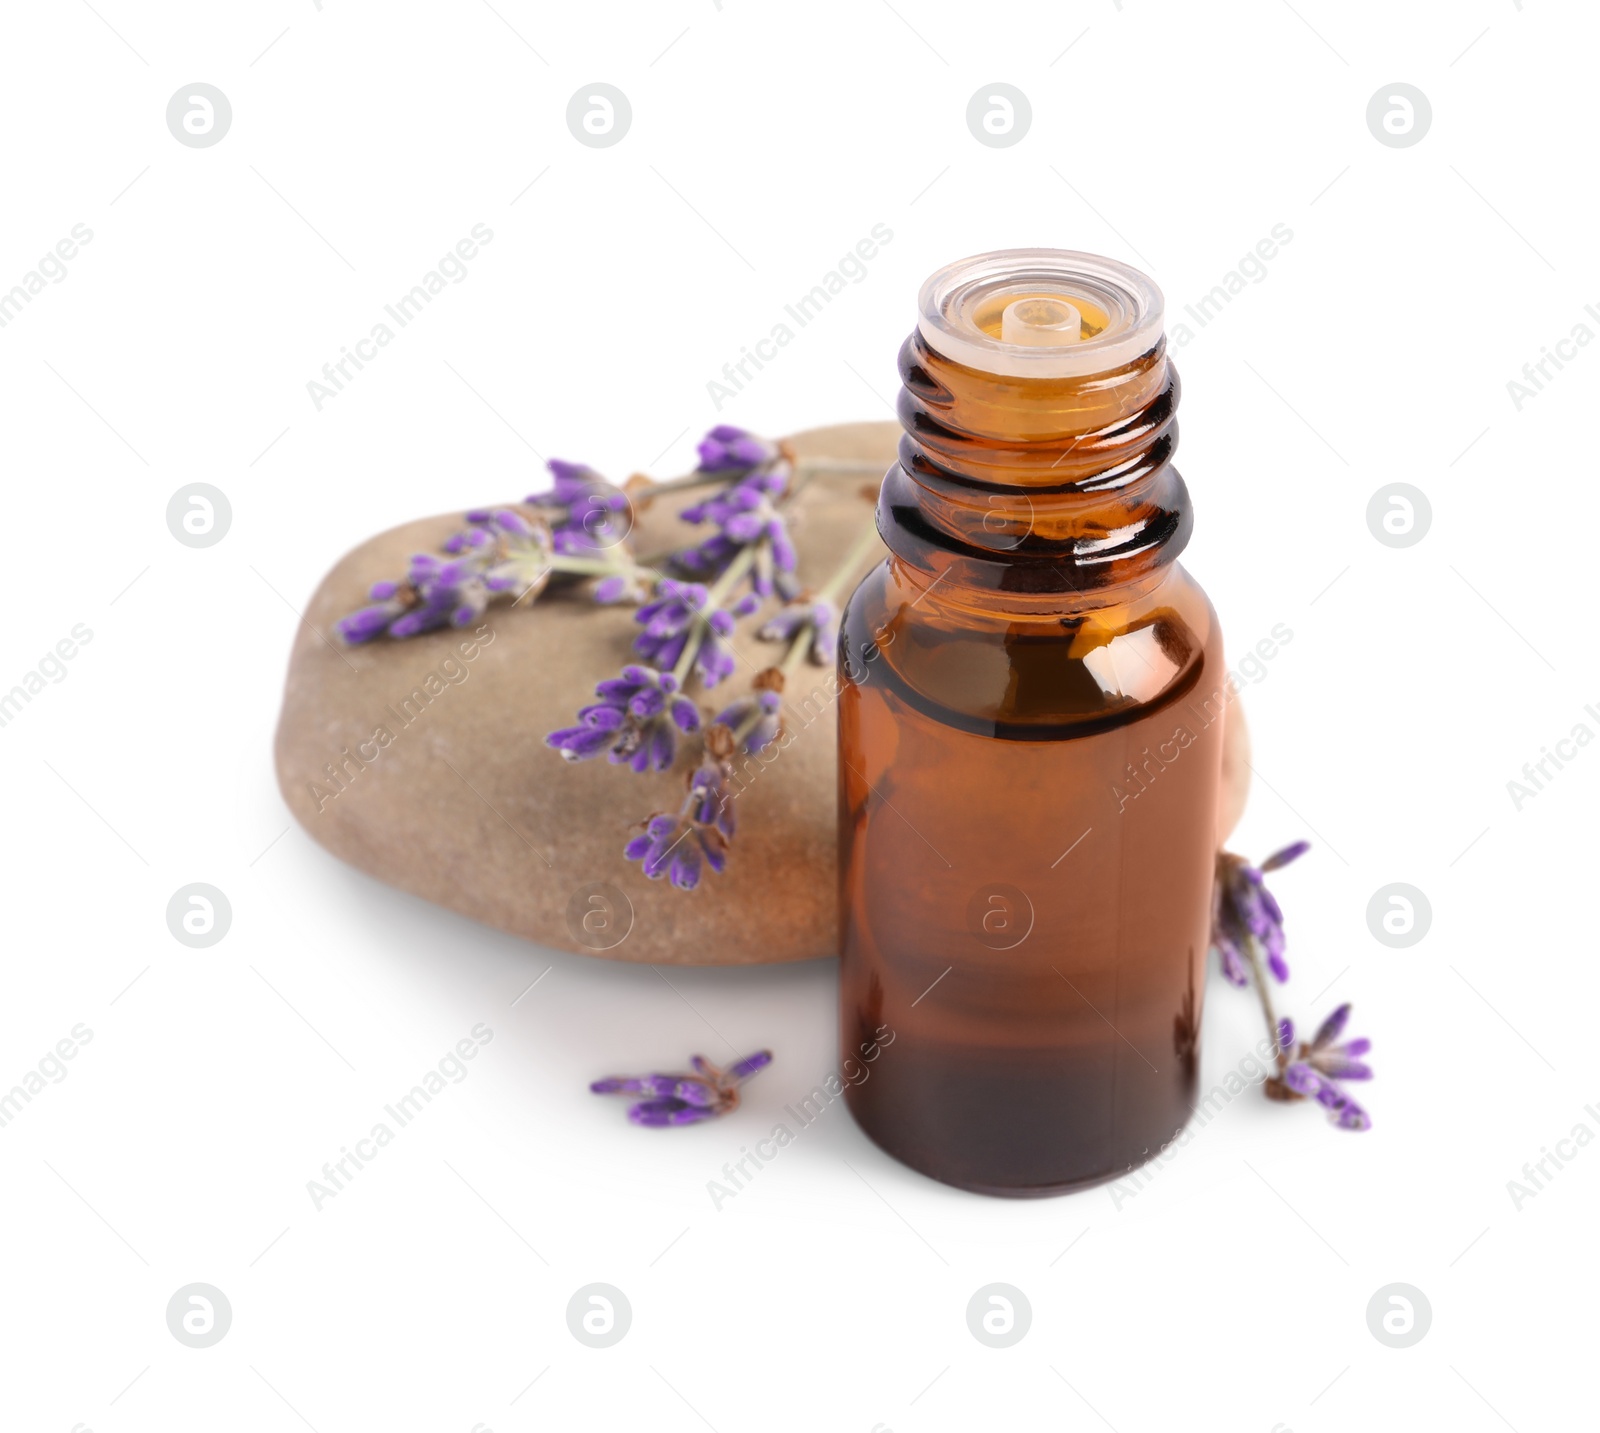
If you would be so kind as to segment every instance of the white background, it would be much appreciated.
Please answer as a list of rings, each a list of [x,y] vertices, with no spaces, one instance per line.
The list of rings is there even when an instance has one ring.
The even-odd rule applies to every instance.
[[[1593,1223],[1600,1150],[1589,1146],[1517,1210],[1505,1186],[1580,1121],[1599,1131],[1589,808],[1600,766],[1591,746],[1517,811],[1505,784],[1599,704],[1587,545],[1597,520],[1591,406],[1600,353],[1588,347],[1518,412],[1505,386],[1600,301],[1594,266],[1594,14],[1573,3],[1167,3],[611,3],[151,5],[63,0],[5,14],[3,288],[82,222],[95,237],[0,335],[9,529],[0,688],[18,682],[78,622],[94,637],[1,733],[6,893],[0,1087],[10,1086],[80,1021],[94,1039],[0,1134],[5,1250],[3,1425],[20,1430],[923,1429],[1557,1429],[1592,1422]],[[1280,222],[1294,239],[1183,351],[1182,466],[1198,513],[1187,564],[1211,593],[1236,654],[1283,622],[1295,635],[1246,693],[1260,778],[1235,846],[1254,857],[1303,834],[1316,850],[1274,883],[1290,915],[1290,1010],[1307,1023],[1344,998],[1375,1045],[1370,1134],[1336,1133],[1311,1109],[1238,1098],[1134,1196],[991,1201],[935,1185],[888,1161],[834,1107],[719,1212],[706,1182],[833,1066],[833,966],[658,973],[540,951],[378,886],[289,829],[269,753],[295,612],[343,550],[400,520],[526,492],[543,453],[670,475],[719,418],[768,432],[887,414],[920,280],[952,257],[1016,244],[1092,248],[1147,267],[1177,309],[1200,298]],[[594,1075],[670,1067],[732,1046],[778,1051],[733,1119],[652,1135],[585,1090]],[[469,1072],[319,1213],[305,1184],[480,1020],[495,1033]],[[895,236],[854,285],[719,415],[705,385],[879,222]],[[477,222],[495,236],[455,285],[319,413],[305,387]],[[565,128],[567,98],[597,79],[630,96],[633,129],[612,149],[583,148]],[[1214,983],[1206,1010],[1204,1085],[1234,1066],[1258,1033],[1249,997]],[[634,1325],[613,1349],[580,1346],[564,1322],[569,1295],[596,1280],[626,1291]],[[234,509],[225,541],[192,551],[167,532],[168,497],[194,480],[220,486]],[[194,880],[226,891],[234,924],[220,945],[194,951],[168,934],[167,899]],[[1011,149],[980,146],[964,122],[973,91],[1001,80],[1030,96],[1033,128]],[[967,1332],[966,1300],[995,1280],[1024,1290],[1034,1319],[1022,1343],[993,1351]],[[168,97],[197,80],[228,94],[234,122],[215,148],[185,148],[165,127]],[[185,1348],[166,1329],[167,1299],[195,1280],[224,1290],[234,1322],[213,1348]],[[1397,1280],[1425,1292],[1434,1322],[1416,1347],[1390,1350],[1367,1331],[1367,1300]],[[1413,148],[1380,145],[1364,121],[1370,96],[1400,80],[1430,97],[1433,127]],[[1425,891],[1434,914],[1421,943],[1395,951],[1368,932],[1367,900],[1395,880]],[[1368,532],[1367,501],[1393,480],[1422,488],[1433,510],[1425,540],[1396,551]]]

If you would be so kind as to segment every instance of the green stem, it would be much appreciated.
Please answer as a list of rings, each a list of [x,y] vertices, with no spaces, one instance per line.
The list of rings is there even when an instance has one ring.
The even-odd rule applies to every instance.
[[[814,601],[831,603],[854,575],[861,562],[880,543],[874,522],[868,526],[825,584],[815,595]],[[807,622],[797,629],[778,668],[786,682],[807,655],[815,639],[816,629],[812,623]]]
[[[661,493],[688,489],[732,480],[728,473],[706,473],[695,471],[671,479],[659,480],[647,479],[648,485],[636,487],[633,491],[643,496],[653,497]]]
[[[1270,1038],[1276,1052],[1276,1062],[1279,1074],[1283,1073],[1289,1063],[1287,1049],[1282,1046],[1280,1035],[1280,1025],[1274,1010],[1264,968],[1260,958],[1258,941],[1252,936],[1246,940],[1246,953],[1257,990]]]
[[[709,623],[704,613],[718,609],[748,572],[755,560],[759,543],[751,543],[743,547],[709,589],[703,606],[695,615],[695,631],[686,644],[672,674],[681,689],[684,685],[709,628]]]
[[[765,714],[758,706],[739,726],[732,734],[732,741],[736,753],[742,750],[746,740]]]
[[[599,559],[580,558],[562,555],[553,557],[548,562],[549,571],[587,575],[628,575],[642,577],[648,572],[644,566],[630,562],[609,562]]]
[[[788,648],[777,669],[784,679],[785,687],[789,678],[801,663],[813,642],[815,629],[809,622],[799,627],[790,642]]]

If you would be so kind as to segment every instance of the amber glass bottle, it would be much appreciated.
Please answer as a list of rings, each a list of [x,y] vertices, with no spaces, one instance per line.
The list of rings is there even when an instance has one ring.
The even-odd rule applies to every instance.
[[[944,268],[923,287],[918,327],[900,352],[900,456],[881,486],[877,525],[891,553],[850,598],[840,636],[841,1041],[845,1058],[879,1043],[869,1078],[847,1088],[853,1116],[881,1147],[923,1173],[970,1190],[1013,1196],[1053,1194],[1113,1177],[1157,1153],[1194,1108],[1198,1028],[1213,869],[1224,684],[1218,623],[1206,596],[1175,561],[1191,532],[1188,493],[1173,463],[1179,381],[1165,354],[1160,291],[1137,270],[1090,254],[1035,249],[988,254]]]

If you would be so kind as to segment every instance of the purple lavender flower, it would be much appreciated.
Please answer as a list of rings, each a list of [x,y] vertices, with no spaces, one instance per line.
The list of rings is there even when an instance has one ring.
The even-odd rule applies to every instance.
[[[700,1055],[693,1056],[692,1062],[696,1071],[714,1080],[719,1079],[741,1082],[770,1065],[774,1059],[771,1051],[763,1050],[738,1060],[721,1073]]]
[[[634,649],[648,660],[668,668],[674,666],[694,631],[697,617],[708,597],[707,589],[699,584],[665,579],[658,583],[656,597],[639,608],[634,620],[646,629],[634,640]]]
[[[833,661],[840,615],[832,602],[797,599],[786,604],[757,631],[757,639],[790,644],[807,631],[811,634],[807,652],[808,661],[816,665],[827,665]]]
[[[414,554],[406,582],[417,595],[416,604],[388,625],[388,634],[395,638],[404,638],[450,625],[462,627],[477,621],[485,610],[489,595],[478,564],[469,556],[443,562],[430,554]]]
[[[671,883],[680,890],[694,890],[700,882],[703,864],[719,874],[726,868],[728,845],[736,830],[733,802],[728,790],[728,772],[724,760],[708,751],[701,764],[689,774],[687,794],[677,813],[656,813],[646,820],[643,833],[630,840],[624,848],[625,859],[642,861],[643,875],[652,880],[670,874]]]
[[[752,591],[765,598],[777,592],[787,600],[795,595],[799,588],[795,578],[796,554],[783,516],[775,504],[789,480],[787,462],[772,471],[758,471],[682,512],[679,516],[691,523],[714,523],[718,531],[704,542],[680,552],[676,559],[680,566],[695,573],[721,573],[746,546],[754,549],[750,576]]]
[[[677,554],[678,566],[695,574],[718,575],[746,548],[752,549],[750,579],[753,592],[764,599],[777,591],[787,600],[799,590],[794,575],[796,554],[777,503],[787,487],[792,471],[789,460],[780,447],[737,428],[725,425],[714,428],[700,444],[700,472],[731,476],[734,480],[708,497],[684,509],[679,516],[691,524],[713,524],[718,531],[704,541]]]
[[[636,772],[668,770],[676,756],[677,734],[696,732],[700,725],[700,715],[693,702],[679,693],[677,681],[669,674],[631,663],[615,678],[598,683],[595,690],[600,700],[579,710],[577,725],[551,732],[545,740],[570,761],[586,760],[608,750],[611,763],[628,765]]]
[[[409,609],[412,597],[409,589],[402,590],[401,584],[389,581],[372,584],[369,593],[374,605],[361,608],[341,619],[335,625],[335,629],[347,644],[355,645],[370,641],[388,631],[391,624]]]
[[[526,503],[542,508],[550,517],[555,551],[564,555],[590,556],[618,546],[628,537],[633,521],[632,506],[626,494],[590,467],[553,458],[546,464],[552,476],[552,488],[548,492],[530,495]]]
[[[714,718],[714,723],[728,728],[737,746],[753,756],[777,739],[781,731],[782,696],[778,691],[768,689],[755,691],[735,701]]]
[[[699,471],[709,473],[744,472],[775,461],[782,455],[778,446],[733,425],[719,425],[709,431],[698,446]]]
[[[519,597],[540,592],[550,578],[553,540],[549,529],[542,522],[532,523],[510,508],[494,510],[489,519],[491,526],[477,531],[490,534],[493,552],[485,555],[488,565],[484,573],[484,585],[493,593],[515,591]]]
[[[634,641],[634,650],[649,661],[662,668],[675,668],[690,642],[697,644],[692,661],[707,688],[715,685],[733,672],[737,663],[728,640],[735,629],[735,614],[724,609],[705,610],[709,595],[704,585],[667,578],[658,583],[656,597],[636,611],[635,620],[645,628]]]
[[[358,644],[384,634],[398,640],[447,626],[467,626],[481,618],[491,598],[514,589],[519,598],[542,591],[550,576],[551,538],[542,518],[531,522],[510,508],[473,510],[465,515],[470,526],[449,536],[442,545],[445,558],[426,553],[413,554],[405,582],[379,582],[370,589],[374,603],[338,621],[336,629],[347,643]]]
[[[628,1117],[634,1123],[646,1128],[662,1128],[695,1123],[715,1117],[718,1111],[712,1107],[688,1104],[677,1099],[653,1099],[639,1102],[629,1108]]]
[[[1339,1082],[1371,1079],[1372,1070],[1361,1058],[1372,1048],[1370,1039],[1359,1038],[1337,1043],[1349,1019],[1351,1005],[1347,1002],[1339,1007],[1326,1019],[1309,1044],[1302,1044],[1296,1058],[1289,1063],[1283,1073],[1283,1083],[1297,1094],[1315,1100],[1329,1112],[1330,1121],[1342,1128],[1362,1131],[1371,1127],[1371,1118]],[[1291,1022],[1284,1021],[1290,1040],[1293,1034]]]
[[[739,1106],[741,1084],[773,1061],[771,1052],[763,1050],[742,1058],[723,1071],[697,1054],[691,1058],[695,1074],[653,1074],[641,1077],[611,1077],[591,1082],[590,1091],[599,1094],[623,1094],[648,1096],[628,1109],[629,1120],[644,1127],[662,1128],[695,1123],[729,1114]]]
[[[1270,969],[1278,982],[1286,981],[1289,973],[1284,956],[1286,945],[1281,908],[1264,883],[1264,874],[1287,865],[1309,850],[1309,843],[1301,840],[1271,855],[1258,869],[1233,853],[1223,852],[1218,857],[1213,908],[1212,945],[1219,953],[1225,977],[1240,988],[1249,984],[1250,946],[1252,941],[1264,951]]]

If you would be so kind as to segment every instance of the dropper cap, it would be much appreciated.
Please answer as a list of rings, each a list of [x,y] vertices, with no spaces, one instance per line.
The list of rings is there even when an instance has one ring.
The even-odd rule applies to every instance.
[[[1084,252],[1049,249],[1019,249],[982,254],[945,266],[926,281],[919,296],[919,331],[928,346],[947,359],[983,373],[1022,378],[1080,377],[1113,371],[1151,351],[1163,333],[1164,302],[1160,290],[1148,276],[1118,261]]]

